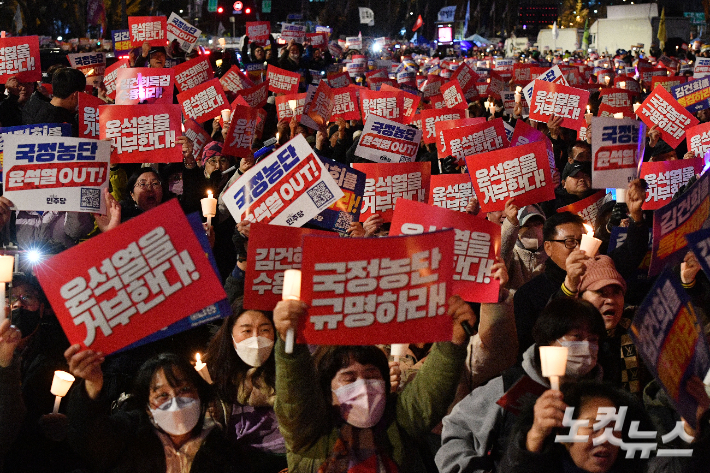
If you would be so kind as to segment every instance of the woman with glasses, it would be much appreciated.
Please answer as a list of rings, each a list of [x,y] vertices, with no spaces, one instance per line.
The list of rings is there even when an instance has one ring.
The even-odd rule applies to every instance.
[[[164,191],[160,175],[151,168],[142,168],[130,177],[127,182],[128,195],[119,204],[107,190],[103,191],[107,211],[106,215],[94,214],[95,219],[101,232],[105,232],[132,218],[156,207],[162,203]]]

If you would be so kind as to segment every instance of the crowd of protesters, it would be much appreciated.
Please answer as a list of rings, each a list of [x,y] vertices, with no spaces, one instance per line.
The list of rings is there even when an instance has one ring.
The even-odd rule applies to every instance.
[[[451,340],[432,344],[409,344],[406,355],[393,362],[387,346],[296,346],[291,354],[284,349],[286,335],[309,311],[300,301],[282,301],[269,312],[242,306],[250,220],[236,222],[221,201],[213,224],[205,226],[232,309],[230,317],[135,349],[110,355],[70,345],[30,266],[14,276],[7,303],[12,316],[0,324],[0,472],[282,472],[443,472],[707,472],[710,432],[710,388],[694,376],[685,385],[699,406],[696,420],[683,421],[627,335],[631,319],[655,281],[635,277],[647,252],[654,213],[643,210],[645,182],[630,182],[625,203],[610,202],[598,214],[594,235],[604,241],[599,255],[588,255],[578,247],[584,230],[581,216],[556,210],[594,194],[591,172],[591,132],[581,141],[554,116],[546,123],[527,120],[519,103],[509,115],[499,97],[478,96],[468,101],[469,117],[501,118],[513,126],[521,119],[545,134],[554,149],[557,181],[554,200],[520,207],[510,198],[502,212],[483,213],[474,197],[465,211],[501,225],[502,251],[490,274],[502,285],[498,303],[471,304],[454,294],[447,302],[453,328]],[[219,195],[256,164],[253,156],[239,159],[222,153],[227,127],[218,117],[204,124],[212,140],[197,156],[188,137],[177,138],[184,158],[182,164],[112,164],[105,216],[71,212],[16,211],[8,198],[0,196],[0,222],[4,242],[57,254],[175,198],[186,214],[197,211],[207,188]],[[7,80],[0,108],[1,127],[46,123],[70,123],[77,137],[77,103],[87,84],[83,73],[66,67],[51,68],[51,94],[40,84]],[[255,153],[272,137],[281,145],[301,133],[317,154],[348,166],[365,160],[355,153],[364,122],[336,119],[320,131],[293,120],[278,121],[273,96],[264,107],[266,117],[262,138],[251,145]],[[313,71],[343,70],[344,60],[361,51],[320,50],[308,44],[256,45],[246,37],[240,63],[265,63],[302,74],[301,92],[314,80]],[[519,62],[597,66],[619,71],[641,59],[641,51],[598,57],[528,51],[516,57]],[[706,334],[710,333],[709,280],[690,251],[682,264],[674,269],[692,299]],[[390,58],[420,74],[450,75],[464,58],[420,55],[406,48],[387,50],[374,59]],[[673,431],[674,449],[693,449],[690,457],[628,456],[622,451],[643,431],[653,431],[652,442]],[[560,391],[542,375],[539,347],[564,346],[570,351]],[[524,377],[543,387],[517,415],[503,408],[497,401]],[[177,49],[146,46],[130,54],[131,66],[161,68],[181,53]],[[651,128],[643,161],[690,158],[684,143],[674,150]],[[415,160],[431,163],[431,174],[467,173],[451,156],[439,161],[434,145],[421,144]],[[339,235],[343,238],[387,238],[389,227],[377,213]],[[54,415],[50,384],[56,369],[68,370],[78,379]],[[656,51],[644,59],[653,64],[673,62],[669,75],[684,74],[696,56],[684,48],[673,58]],[[627,409],[613,430],[591,430],[600,408]],[[206,383],[189,361],[195,352],[204,352],[213,384]],[[555,434],[569,434],[571,421],[589,421],[573,433],[587,432],[584,441],[555,442]],[[606,252],[612,228],[628,227],[626,242]],[[226,53],[216,75],[224,74],[234,63]],[[598,114],[599,91],[592,91],[590,114]],[[101,83],[93,93],[110,104]],[[642,87],[636,99],[640,103],[651,91]],[[710,119],[706,110],[696,114],[702,124]],[[575,407],[573,420],[564,416],[568,406]],[[351,80],[367,86],[364,75]],[[472,336],[464,326],[478,329]],[[588,81],[596,83],[596,69]]]

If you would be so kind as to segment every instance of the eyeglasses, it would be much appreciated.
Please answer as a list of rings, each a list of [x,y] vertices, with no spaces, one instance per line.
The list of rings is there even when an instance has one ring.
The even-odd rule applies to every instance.
[[[207,162],[213,165],[224,164],[222,163],[227,163],[227,159],[225,158],[211,158],[207,160]]]
[[[574,249],[579,245],[581,245],[581,238],[568,237],[568,238],[563,239],[559,239],[547,240],[547,241],[563,243],[567,249]]]
[[[31,305],[35,304],[40,301],[38,297],[30,294],[24,294],[17,296],[11,296],[5,299],[6,305],[13,306],[19,302],[23,305]]]
[[[145,181],[141,181],[136,183],[134,187],[140,187],[138,188],[144,189],[151,188],[156,189],[160,188],[162,184],[161,183],[160,181],[155,181],[149,182]]]

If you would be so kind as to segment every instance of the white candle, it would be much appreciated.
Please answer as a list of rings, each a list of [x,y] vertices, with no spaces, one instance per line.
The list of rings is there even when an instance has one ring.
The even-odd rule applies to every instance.
[[[580,250],[584,250],[586,255],[591,257],[595,256],[601,244],[601,240],[594,237],[593,234],[593,230],[591,226],[584,224],[585,228],[587,229],[587,233],[582,235],[582,240],[580,246]]]
[[[293,112],[295,113],[295,110],[297,106],[297,100],[288,100],[288,104],[292,111]]]
[[[227,109],[223,109],[222,111],[221,109],[221,116],[224,123],[227,124],[230,120],[231,114],[231,110]]]
[[[400,357],[404,355],[405,354],[408,347],[408,344],[392,344],[390,348],[390,352],[393,357],[395,362],[398,362]]]
[[[53,412],[54,414],[58,413],[59,406],[62,398],[66,395],[68,391],[75,379],[75,377],[68,372],[58,370],[54,372],[54,376],[50,390],[51,394],[55,395],[55,400]]]
[[[634,113],[636,113],[638,109],[641,105],[640,103],[634,103],[633,105],[633,109]]]
[[[211,218],[216,215],[217,199],[213,198],[213,194],[212,191],[208,191],[208,197],[201,199],[201,203],[203,214],[203,216],[207,218],[208,225],[211,225]]]
[[[625,118],[623,112],[616,112],[618,113],[614,113],[614,118],[621,119]]]
[[[625,203],[626,201],[627,189],[623,189],[619,188],[620,189],[616,189],[616,202],[619,203]]]
[[[548,346],[540,346],[541,371],[543,376],[550,378],[551,388],[555,390],[559,390],[559,377],[564,376],[566,371],[566,364],[568,352],[568,347]]]
[[[195,358],[196,360],[195,369],[205,381],[211,384],[213,383],[207,367],[206,363],[202,362],[200,353],[196,353]]]
[[[300,300],[301,284],[301,270],[289,269],[284,272],[282,295],[282,300]],[[295,341],[295,331],[292,327],[287,330],[285,345],[285,352],[289,354],[293,352],[293,348]]]
[[[2,307],[0,310],[0,323],[6,318],[5,291],[5,284],[12,281],[15,259],[13,256],[7,255],[2,255],[0,258],[0,301],[2,301]]]

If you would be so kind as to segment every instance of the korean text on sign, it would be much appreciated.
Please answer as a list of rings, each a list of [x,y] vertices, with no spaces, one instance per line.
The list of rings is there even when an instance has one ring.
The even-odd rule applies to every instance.
[[[502,118],[494,121],[446,130],[441,131],[445,145],[449,149],[449,154],[455,158],[460,162],[464,160],[466,156],[489,152],[507,147],[509,143],[502,122]]]
[[[441,174],[431,176],[430,187],[429,204],[440,207],[463,212],[473,196],[473,191],[470,177],[466,174]]]
[[[225,138],[224,147],[222,151],[225,155],[233,156],[241,158],[252,156],[251,149],[255,134],[258,117],[258,111],[249,107],[240,105],[235,105],[232,118]]]
[[[366,121],[364,129],[355,152],[357,156],[377,162],[391,163],[396,162],[411,162],[415,160],[421,137],[421,131],[371,114]]]
[[[4,146],[4,196],[12,200],[17,210],[45,210],[91,212],[98,212],[104,209],[104,203],[100,193],[108,186],[108,167],[110,148],[108,143],[90,139],[45,136],[15,135],[5,135]]]
[[[224,192],[222,198],[230,212],[236,221],[248,220],[286,226],[300,227],[344,195],[315,155],[303,136],[298,135],[252,168]]]
[[[505,149],[466,158],[466,162],[470,176],[483,211],[490,211],[503,210],[505,201],[512,197],[516,197],[516,201],[522,206],[548,200],[554,197],[546,146],[544,142],[535,142],[529,144]]]
[[[112,36],[114,52],[116,57],[129,53],[132,48],[132,44],[129,30],[112,30]]]
[[[220,82],[222,85],[224,90],[236,93],[240,91],[254,86],[251,80],[244,75],[239,68],[235,65],[220,78]]]
[[[691,150],[697,158],[703,158],[710,149],[710,123],[703,123],[688,129],[686,133],[687,144],[690,152]]]
[[[127,59],[121,59],[107,68],[103,79],[104,86],[106,87],[106,96],[111,99],[115,99],[116,93],[117,81],[119,69],[128,68],[129,63]]]
[[[158,16],[136,17],[131,16],[127,18],[131,36],[132,46],[135,48],[141,47],[144,42],[148,42],[152,46],[166,46],[166,32],[167,20],[165,16]]]
[[[302,320],[299,327],[298,340],[306,343],[355,344],[427,342],[449,340],[452,332],[451,321],[446,314],[446,300],[450,292],[452,269],[453,230],[421,235],[366,240],[358,239],[338,239],[319,237],[305,237],[303,247],[302,277],[303,283],[302,298],[310,307],[308,317]]]
[[[626,188],[629,182],[636,177],[637,163],[642,158],[645,144],[646,126],[634,119],[630,118],[619,119],[606,117],[592,117],[592,128],[599,133],[592,133],[592,180],[595,188]]]
[[[214,75],[211,64],[208,59],[202,57],[198,57],[175,67],[175,78],[176,84],[180,92],[186,91],[212,79]]]
[[[341,233],[347,232],[351,224],[358,221],[365,187],[365,174],[340,163],[321,157],[323,164],[342,191],[344,195],[338,200],[311,220],[311,223],[321,228],[332,230]]]
[[[423,139],[426,144],[436,143],[437,139],[435,129],[435,124],[440,121],[458,120],[465,118],[465,110],[433,109],[428,110],[423,110],[421,113],[423,129]]]
[[[187,22],[173,12],[169,18],[167,24],[167,37],[170,42],[177,40],[179,45],[186,53],[192,49],[200,36],[201,30]]]
[[[178,100],[181,104],[186,117],[191,118],[201,123],[220,115],[220,111],[224,109],[231,109],[219,80],[215,78],[193,89],[178,94]]]
[[[84,138],[99,139],[99,125],[98,106],[106,104],[103,100],[85,93],[80,93],[78,102],[79,114],[79,136]]]
[[[85,244],[89,247],[71,249],[47,261],[38,272],[38,277],[70,341],[106,353],[110,353],[145,337],[226,297],[217,277],[191,229],[176,200],[172,200],[124,224],[109,237],[100,235]]]
[[[587,223],[593,226],[595,225],[598,213],[601,206],[607,202],[612,200],[612,193],[606,194],[605,190],[600,190],[592,195],[575,203],[557,209],[558,213],[569,211],[578,215]]]
[[[710,77],[705,77],[687,83],[678,85],[671,88],[671,93],[681,106],[685,107],[689,112],[696,112],[710,107]]]
[[[640,174],[640,178],[645,180],[647,185],[646,192],[646,198],[643,205],[643,210],[655,210],[662,207],[671,201],[673,195],[693,177],[702,170],[703,164],[703,160],[698,158],[678,160],[654,162],[646,162],[641,165]]]
[[[372,114],[394,121],[401,123],[403,122],[403,97],[393,92],[378,92],[367,90],[360,90],[360,99],[362,118],[365,122],[370,114]]]
[[[6,83],[9,78],[15,76],[21,82],[28,82],[39,81],[42,77],[39,55],[39,40],[38,36],[23,36],[19,37],[0,38],[0,84]]]
[[[698,120],[686,110],[661,86],[657,86],[636,112],[640,119],[650,127],[657,125],[661,132],[663,140],[667,142],[671,147],[676,148],[684,138],[685,130],[698,124]]]
[[[155,73],[156,69],[150,68],[121,68],[117,70],[115,101],[117,105],[135,105],[141,103],[173,103],[172,93],[173,71],[165,68],[163,73]]]
[[[442,209],[421,203],[400,198],[396,207],[389,235],[414,235],[444,229],[453,228],[455,232],[454,257],[453,292],[470,302],[498,302],[499,284],[492,276],[492,267],[501,244],[500,227],[495,223],[470,215],[447,209]]]
[[[267,69],[267,76],[269,83],[269,90],[276,93],[294,94],[298,92],[298,86],[300,78],[300,74],[287,71],[270,65]]]
[[[355,163],[352,168],[365,172],[367,176],[360,219],[363,223],[370,215],[379,214],[387,222],[391,221],[395,203],[399,197],[411,200],[425,202],[427,197],[431,170],[430,163],[416,163],[368,164]]]
[[[530,118],[539,121],[547,122],[551,116],[559,117],[563,118],[562,126],[567,128],[578,129],[584,119],[584,115],[583,111],[586,106],[589,96],[589,92],[587,91],[557,84],[552,84],[544,81],[536,80],[534,84],[533,96],[530,106]]]

